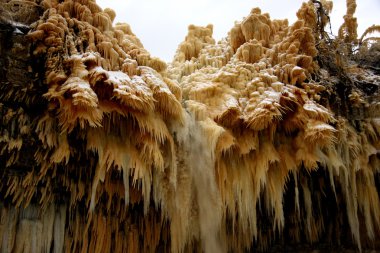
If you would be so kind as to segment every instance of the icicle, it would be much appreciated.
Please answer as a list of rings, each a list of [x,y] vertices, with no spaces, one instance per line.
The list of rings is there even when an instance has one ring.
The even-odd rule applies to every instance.
[[[62,205],[63,206],[58,207],[55,213],[54,226],[54,236],[53,234],[54,245],[53,252],[55,253],[59,253],[63,252],[64,247],[65,235],[66,212],[66,206]]]
[[[239,252],[261,250],[281,238],[284,227],[297,241],[316,242],[324,231],[326,213],[321,199],[331,197],[339,211],[345,210],[346,214],[337,213],[336,220],[345,219],[360,251],[364,239],[376,240],[380,225],[380,205],[376,178],[380,172],[378,154],[380,136],[380,123],[374,118],[379,104],[364,96],[359,85],[343,87],[351,94],[338,94],[340,100],[347,99],[360,113],[357,119],[339,117],[331,94],[342,88],[319,63],[325,60],[323,50],[333,48],[337,43],[325,43],[318,28],[326,24],[332,4],[326,0],[305,2],[297,13],[298,20],[290,26],[287,20],[271,20],[269,15],[255,7],[241,22],[236,22],[227,37],[216,44],[212,37],[213,25],[202,27],[190,25],[185,40],[179,46],[172,63],[168,64],[149,54],[127,24],[112,25],[116,13],[109,9],[102,10],[93,0],[45,0],[41,4],[46,10],[26,37],[33,43],[31,60],[43,60],[45,74],[31,72],[38,75],[19,92],[15,83],[0,86],[0,156],[6,158],[4,171],[0,176],[0,189],[4,194],[0,204],[0,248],[2,252],[153,252],[158,251],[187,252]],[[355,0],[347,0],[347,14],[338,38],[356,44]],[[347,83],[354,75],[378,85],[378,81],[367,77],[368,72],[357,66],[338,68]],[[29,108],[37,108],[36,114],[23,109],[25,102],[22,93],[28,100],[32,93],[40,101]],[[332,67],[340,49],[336,47],[327,58]],[[365,34],[378,30],[378,26],[372,26]],[[39,90],[41,79],[47,88]],[[323,14],[316,5],[324,5]]]

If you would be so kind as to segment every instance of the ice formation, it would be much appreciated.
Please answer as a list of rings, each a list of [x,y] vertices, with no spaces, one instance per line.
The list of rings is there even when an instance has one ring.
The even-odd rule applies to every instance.
[[[357,248],[367,247],[380,236],[379,167],[380,129],[379,100],[357,88],[344,88],[342,95],[338,94],[339,81],[331,70],[325,70],[320,56],[328,45],[323,32],[332,3],[326,0],[304,2],[297,14],[298,20],[292,25],[286,20],[274,20],[257,8],[252,9],[248,16],[233,26],[226,38],[216,43],[212,36],[213,26],[200,27],[191,25],[185,41],[180,44],[172,63],[167,64],[149,54],[127,24],[112,24],[116,14],[110,9],[103,10],[92,0],[44,0],[40,2],[16,1],[20,5],[34,3],[45,11],[26,36],[32,44],[31,57],[40,63],[42,88],[34,94],[35,85],[26,86],[25,92],[17,92],[17,87],[2,88],[0,141],[1,169],[1,192],[0,249],[5,252],[241,252],[252,249],[264,250],[285,236],[294,243],[340,240],[340,233],[346,229]],[[374,25],[358,40],[356,31],[355,0],[347,0],[347,13],[337,39],[349,43],[361,44],[365,36],[379,27]],[[345,68],[347,78],[368,80],[377,87],[380,82],[379,76],[362,68],[351,65]],[[26,158],[30,167],[18,169],[18,163]],[[40,105],[35,114],[27,110],[36,103]],[[338,65],[345,59],[331,53]],[[21,106],[12,107],[10,101],[19,101]]]

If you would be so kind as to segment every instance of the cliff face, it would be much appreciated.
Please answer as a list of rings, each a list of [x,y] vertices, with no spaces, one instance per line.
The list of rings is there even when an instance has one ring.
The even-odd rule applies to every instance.
[[[355,1],[347,1],[347,13],[338,38],[331,40],[324,31],[333,4],[327,1],[304,3],[297,13],[298,21],[291,25],[285,20],[272,20],[255,7],[243,21],[235,24],[226,38],[216,44],[212,36],[212,26],[203,27],[189,26],[189,34],[179,46],[172,63],[167,64],[149,54],[127,24],[111,25],[116,13],[109,9],[103,10],[92,0],[65,1],[2,1],[0,25],[0,178],[0,249],[5,252],[229,252],[324,249],[380,249],[376,239],[380,237],[379,164],[379,151],[380,146],[378,45],[356,35]]]

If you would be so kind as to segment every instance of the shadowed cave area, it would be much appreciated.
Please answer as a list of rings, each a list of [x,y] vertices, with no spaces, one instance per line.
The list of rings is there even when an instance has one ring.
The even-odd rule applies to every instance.
[[[213,27],[188,26],[188,34],[177,50],[172,62],[166,63],[148,53],[127,23],[114,24],[115,12],[107,8],[103,10],[92,0],[36,0],[32,1],[0,0],[0,252],[298,252],[380,252],[380,176],[380,126],[379,73],[380,51],[379,38],[370,35],[380,31],[379,25],[370,26],[360,38],[357,33],[356,0],[347,0],[347,11],[337,37],[328,33],[329,14],[334,5],[326,0],[305,2],[296,13],[298,20],[292,24],[285,20],[274,20],[257,8],[247,11],[247,16],[234,24],[225,38],[217,42],[212,37]]]

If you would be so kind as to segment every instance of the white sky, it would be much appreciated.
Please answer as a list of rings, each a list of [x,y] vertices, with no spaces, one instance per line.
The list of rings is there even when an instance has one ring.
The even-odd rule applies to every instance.
[[[240,21],[249,14],[250,10],[255,7],[260,7],[263,13],[268,12],[272,19],[282,19],[287,18],[290,24],[296,20],[296,13],[304,0],[202,0],[97,0],[97,3],[103,8],[107,7],[115,10],[116,14],[115,22],[124,22],[129,24],[132,30],[141,41],[146,49],[150,52],[152,56],[156,56],[168,62],[171,61],[179,43],[183,41],[187,33],[187,29],[188,25],[193,24],[203,26],[210,24],[214,24],[214,32],[213,36],[217,41],[226,36],[228,32],[233,26],[235,21]],[[380,0],[357,0],[357,4],[356,17],[358,17],[358,35],[360,36],[367,27],[376,24],[380,24]],[[343,21],[343,16],[346,11],[345,0],[334,0],[334,7],[331,16],[333,34],[337,34],[337,30]]]

